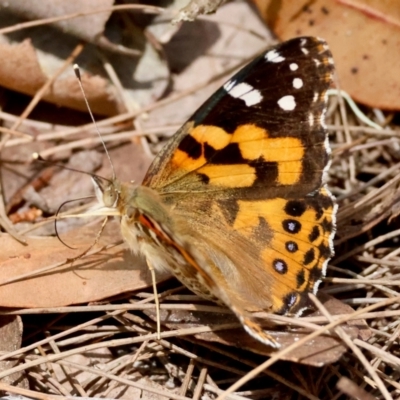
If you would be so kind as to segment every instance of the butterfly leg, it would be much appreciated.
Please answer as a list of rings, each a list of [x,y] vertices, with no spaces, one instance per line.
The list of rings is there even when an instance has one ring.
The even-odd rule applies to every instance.
[[[155,300],[156,312],[157,335],[157,340],[161,340],[160,315],[160,308],[158,294],[157,290],[155,272],[154,268],[148,259],[146,259],[146,262],[148,267],[151,274],[153,289],[154,296]]]

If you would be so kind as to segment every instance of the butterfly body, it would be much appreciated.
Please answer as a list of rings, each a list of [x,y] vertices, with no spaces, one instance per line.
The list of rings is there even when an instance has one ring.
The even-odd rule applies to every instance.
[[[274,347],[279,344],[267,334],[251,314],[256,311],[295,314],[308,305],[308,292],[315,292],[333,253],[332,244],[335,227],[336,205],[325,184],[323,176],[328,167],[330,149],[323,121],[326,104],[326,92],[332,81],[333,61],[324,40],[309,37],[294,39],[279,45],[260,56],[237,74],[212,96],[171,139],[156,157],[141,185],[122,184],[115,180],[101,189],[104,205],[118,210],[122,235],[132,250],[143,254],[151,267],[168,269],[186,286],[200,296],[226,305],[236,314],[246,330],[259,340]]]

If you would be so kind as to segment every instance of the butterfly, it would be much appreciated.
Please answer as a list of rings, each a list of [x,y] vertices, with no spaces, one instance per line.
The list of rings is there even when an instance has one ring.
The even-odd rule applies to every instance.
[[[131,250],[144,256],[151,268],[168,270],[193,292],[202,297],[225,305],[232,310],[248,333],[265,344],[278,349],[279,343],[264,330],[260,322],[251,314],[262,311],[284,314],[298,314],[309,305],[308,292],[316,292],[333,252],[336,206],[334,200],[325,183],[330,157],[330,150],[324,118],[327,106],[327,90],[331,85],[334,66],[331,54],[325,40],[313,37],[300,37],[282,43],[260,55],[236,74],[208,99],[176,133],[154,159],[141,185],[120,182],[114,177],[110,180],[94,177],[97,196],[106,214],[119,216],[122,235]]]

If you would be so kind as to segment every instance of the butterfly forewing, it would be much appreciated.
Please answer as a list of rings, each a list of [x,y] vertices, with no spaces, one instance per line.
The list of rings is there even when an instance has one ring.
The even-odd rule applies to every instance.
[[[225,189],[230,188],[243,192],[243,196],[249,198],[260,198],[260,188],[268,187],[269,197],[292,194],[306,194],[320,187],[322,174],[329,157],[325,142],[326,134],[323,124],[323,114],[326,108],[326,92],[332,81],[333,65],[331,55],[324,41],[314,38],[298,38],[284,43],[260,56],[233,77],[206,102],[189,120],[182,129],[159,154],[150,168],[143,183],[158,189],[161,193],[178,191],[182,189],[196,191]]]

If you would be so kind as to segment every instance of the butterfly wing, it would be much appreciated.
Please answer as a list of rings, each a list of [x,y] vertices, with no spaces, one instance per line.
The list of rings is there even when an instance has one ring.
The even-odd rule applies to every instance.
[[[326,92],[332,81],[333,63],[330,51],[323,40],[305,36],[281,44],[261,55],[238,73],[211,97],[189,120],[157,156],[142,183],[157,191],[165,204],[169,205],[174,218],[182,226],[171,236],[193,255],[193,279],[203,273],[207,288],[237,314],[247,329],[257,338],[258,325],[248,316],[250,311],[264,310],[283,313],[296,312],[307,303],[307,292],[315,291],[332,253],[332,243],[334,232],[335,206],[331,195],[324,185],[324,174],[328,167],[330,150],[324,123],[324,114],[326,110]]]
[[[208,100],[197,111],[156,157],[142,184],[155,188],[162,193],[189,191],[204,191],[234,189],[238,197],[264,198],[267,189],[269,197],[305,195],[319,188],[322,182],[322,174],[329,159],[329,147],[323,121],[326,104],[326,92],[332,81],[333,62],[326,43],[318,38],[297,38],[281,44],[258,57],[233,77]]]

